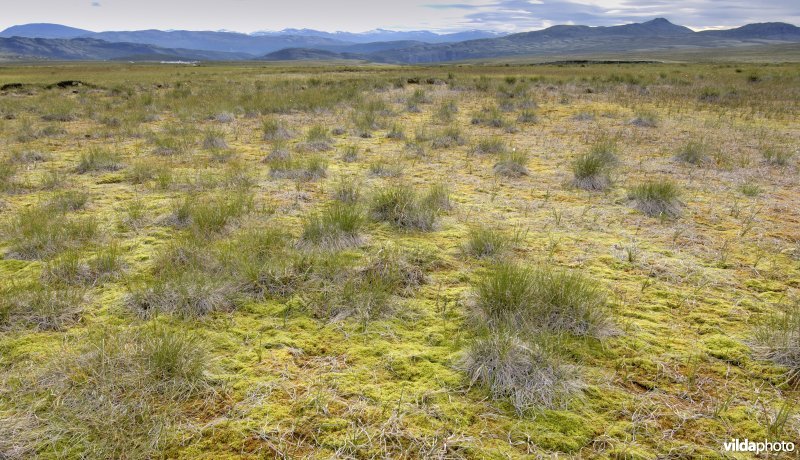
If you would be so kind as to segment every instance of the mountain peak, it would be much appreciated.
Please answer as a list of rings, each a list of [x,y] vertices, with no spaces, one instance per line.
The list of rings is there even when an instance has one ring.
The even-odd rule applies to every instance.
[[[619,27],[633,31],[634,30],[641,33],[674,34],[680,34],[691,33],[692,30],[683,26],[677,25],[662,17],[658,17],[649,21],[638,23],[633,23],[622,26]]]

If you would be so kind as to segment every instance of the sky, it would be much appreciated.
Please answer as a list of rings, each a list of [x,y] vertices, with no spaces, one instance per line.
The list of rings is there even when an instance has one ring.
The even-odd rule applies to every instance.
[[[443,32],[475,29],[514,32],[539,29],[558,24],[613,25],[664,17],[675,23],[698,29],[733,27],[755,22],[779,21],[800,24],[800,0],[461,0],[135,0],[0,0],[0,30],[12,25],[36,22],[52,22],[95,31],[153,29],[224,30],[244,32],[290,28],[309,28],[318,30],[359,32],[379,28],[398,30],[431,30]]]

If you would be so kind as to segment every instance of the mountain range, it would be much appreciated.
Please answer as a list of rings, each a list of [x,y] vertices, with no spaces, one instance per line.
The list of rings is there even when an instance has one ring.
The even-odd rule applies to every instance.
[[[280,31],[265,31],[248,34],[226,31],[151,30],[95,32],[56,24],[39,23],[13,26],[0,32],[0,37],[48,38],[57,39],[91,38],[114,42],[146,44],[167,48],[195,49],[211,51],[241,53],[260,55],[292,47],[312,48],[332,51],[345,52],[361,50],[357,45],[378,42],[443,43],[502,36],[498,33],[483,31],[471,31],[448,34],[438,34],[427,31],[392,31],[380,29],[362,33],[340,32],[326,32],[309,29],[287,29]],[[355,45],[354,50],[346,49]]]
[[[103,60],[307,60],[351,59],[387,63],[430,63],[502,57],[605,53],[678,49],[720,48],[782,43],[800,43],[800,27],[780,22],[749,24],[738,28],[695,32],[661,17],[647,22],[604,27],[593,27],[577,25],[560,25],[541,30],[506,35],[482,31],[470,31],[451,34],[438,34],[426,31],[397,32],[380,29],[364,33],[324,32],[306,29],[287,29],[282,31],[247,34],[222,31],[170,31],[154,30],[94,32],[56,24],[29,24],[10,27],[0,33],[0,59]]]

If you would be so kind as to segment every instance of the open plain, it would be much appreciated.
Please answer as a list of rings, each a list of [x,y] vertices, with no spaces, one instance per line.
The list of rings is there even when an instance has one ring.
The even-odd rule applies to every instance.
[[[500,64],[417,67],[339,63],[146,64],[98,63],[7,65],[0,72],[0,458],[751,458],[749,453],[726,453],[722,444],[732,438],[800,440],[800,185],[800,64],[569,62],[537,65]]]

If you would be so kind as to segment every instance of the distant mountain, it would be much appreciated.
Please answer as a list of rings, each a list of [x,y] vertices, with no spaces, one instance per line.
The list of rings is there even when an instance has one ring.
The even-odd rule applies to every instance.
[[[767,44],[800,43],[800,28],[787,23],[770,23],[750,24],[734,29],[696,32],[662,18],[646,22],[604,27],[593,27],[578,25],[560,25],[541,30],[494,37],[445,42],[456,37],[461,38],[488,33],[476,31],[441,35],[424,31],[401,32],[378,30],[359,34],[343,32],[328,33],[307,29],[289,29],[279,32],[266,32],[252,35],[218,31],[171,31],[151,30],[98,33],[51,24],[33,24],[12,27],[2,32],[0,36],[14,35],[0,44],[0,55],[52,59],[150,59],[156,56],[166,56],[173,59],[208,60],[238,60],[243,59],[290,60],[360,59],[389,63],[431,63],[504,57],[641,52],[675,49],[695,49]],[[63,38],[21,38],[20,34],[72,35],[71,40]]]
[[[278,36],[283,35],[312,36],[356,43],[411,41],[430,43],[444,43],[486,38],[493,38],[505,35],[499,32],[475,30],[440,34],[428,31],[396,31],[380,29],[360,33],[342,32],[327,32],[310,29],[285,29],[280,31],[268,31],[256,32],[251,35],[258,36]]]
[[[151,60],[233,60],[250,59],[251,55],[197,50],[160,48],[155,46],[130,43],[112,43],[90,38],[60,39],[27,38],[22,37],[13,37],[9,38],[0,38],[0,55],[7,59],[85,60],[132,60],[136,61]]]
[[[126,32],[103,32],[92,34],[91,37],[113,42],[125,42],[147,44],[170,48],[200,49],[214,51],[247,53],[256,56],[286,48],[313,48],[324,49],[328,47],[349,45],[353,43],[323,37],[298,35],[256,36],[231,32],[193,31],[179,30],[175,31],[143,30]]]
[[[293,61],[316,60],[363,60],[365,56],[351,53],[338,53],[330,51],[301,48],[288,48],[282,50],[270,53],[262,57],[261,60],[272,61]]]
[[[311,48],[342,52],[348,46],[372,43],[406,42],[405,47],[417,42],[430,43],[446,43],[472,39],[497,37],[503,35],[492,31],[469,31],[445,34],[439,34],[427,31],[413,31],[405,32],[380,29],[362,33],[338,32],[326,32],[309,29],[287,29],[275,32],[262,32],[247,34],[226,31],[150,30],[96,32],[54,24],[28,24],[11,27],[0,33],[0,37],[57,38],[94,38],[111,42],[120,42],[146,44],[169,48],[199,49],[212,51],[246,53],[256,56],[287,48]],[[382,47],[373,47],[373,50],[394,48],[395,44]],[[365,49],[357,47],[353,49]]]
[[[54,38],[69,39],[88,35],[93,33],[92,31],[65,26],[64,25],[44,23],[35,23],[31,24],[19,25],[10,27],[0,32],[0,37],[9,37],[44,38]]]
[[[583,54],[653,50],[692,47],[711,47],[732,46],[770,42],[800,42],[800,28],[784,23],[753,24],[734,29],[719,31],[695,32],[688,28],[676,25],[663,18],[658,18],[647,22],[606,27],[560,25],[537,31],[514,34],[499,38],[475,40],[446,44],[427,44],[381,51],[370,54],[371,59],[380,62],[409,63],[427,63],[509,56],[534,56],[579,53]]]

